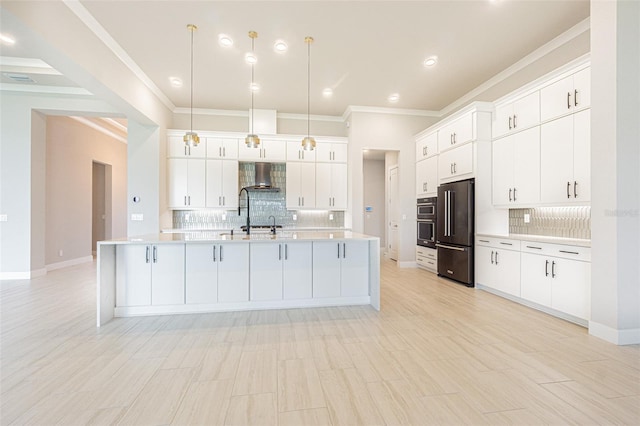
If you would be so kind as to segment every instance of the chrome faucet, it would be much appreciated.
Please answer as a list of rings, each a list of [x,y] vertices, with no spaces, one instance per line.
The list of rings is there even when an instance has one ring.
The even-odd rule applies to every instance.
[[[240,190],[239,194],[239,198],[238,215],[239,217],[241,214],[240,198],[243,190],[244,191],[246,192],[247,206],[246,204],[247,209],[246,226],[246,231],[247,235],[250,235],[250,198],[248,188],[244,187]]]
[[[270,218],[268,219],[273,219],[273,222],[270,229],[270,233],[274,235],[276,234],[276,220],[274,216],[272,215],[268,217]]]

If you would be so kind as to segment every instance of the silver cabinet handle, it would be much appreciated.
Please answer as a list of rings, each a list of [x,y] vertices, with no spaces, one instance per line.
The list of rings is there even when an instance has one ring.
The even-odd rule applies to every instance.
[[[498,253],[496,250],[495,255],[495,264],[498,265]]]
[[[531,246],[525,246],[528,248],[532,249],[536,249],[540,250],[542,249],[541,247]]]
[[[184,199],[184,204],[186,207],[187,203],[187,197],[185,194]]]
[[[491,264],[494,264],[494,251],[491,251]]]
[[[545,260],[545,276],[549,277],[548,276],[549,274],[548,270],[548,267],[549,261],[547,260]]]
[[[571,93],[569,92],[567,92],[567,108],[570,109],[571,105],[570,97],[571,99]]]
[[[512,199],[512,194],[511,196],[512,192],[512,190],[513,189],[509,188],[509,200],[511,203]]]
[[[223,247],[224,246],[220,245],[220,255],[219,257],[221,263],[223,260]]]
[[[188,197],[188,204],[190,207],[191,202],[190,201],[190,194]]]
[[[343,258],[346,258],[346,243],[343,243]]]
[[[219,207],[221,204],[221,196],[219,196]]]
[[[187,147],[185,144],[184,151],[184,155],[187,156]]]
[[[337,257],[339,260],[340,256],[340,245],[341,244],[337,243]]]
[[[454,173],[457,173],[457,163],[454,162],[453,167]]]
[[[288,260],[288,244],[285,244],[285,260]]]
[[[513,120],[513,128],[515,129],[517,126],[517,117],[514,113]]]
[[[453,174],[453,163],[451,163],[450,166],[450,174]]]
[[[282,246],[283,245],[279,244],[279,260],[282,260]]]
[[[478,241],[486,243],[490,243],[489,242],[488,240],[478,240]]]
[[[577,181],[574,181],[574,198],[577,198]]]
[[[567,198],[570,198],[570,182],[567,182]]]
[[[149,263],[150,259],[150,247],[148,246],[146,246],[146,263]]]
[[[155,246],[153,246],[153,263],[157,263],[157,247]]]
[[[512,128],[512,117],[510,116],[508,120],[509,120],[509,130],[513,129]]]
[[[304,206],[304,196],[302,196],[302,206]]]
[[[457,144],[457,135],[454,131],[453,136],[454,145],[456,142]]]
[[[226,157],[226,147],[223,147],[223,156]]]
[[[450,144],[453,144],[453,134],[450,134]]]
[[[551,270],[552,278],[555,278],[556,274],[555,272],[555,268],[556,262],[554,261],[552,261],[552,266]]]
[[[572,251],[560,250],[559,251],[559,252],[569,254],[579,255],[579,252]]]
[[[515,203],[516,199],[516,188],[514,188],[513,191],[513,200]]]
[[[216,262],[216,247],[217,246],[213,245],[213,262]]]
[[[439,243],[435,246],[438,247],[452,250],[459,251],[466,251],[464,250],[466,249],[462,248],[440,244]]]
[[[574,106],[577,107],[578,105],[577,97],[578,93],[577,89],[575,90],[574,91]]]
[[[505,242],[500,242],[500,244],[505,245],[511,246],[514,244]]]
[[[222,147],[219,147],[219,156],[222,157]]]

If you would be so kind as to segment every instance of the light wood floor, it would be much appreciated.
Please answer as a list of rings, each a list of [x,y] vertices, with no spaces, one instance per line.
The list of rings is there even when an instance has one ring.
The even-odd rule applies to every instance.
[[[349,307],[114,319],[100,330],[95,327],[95,263],[50,272],[47,276],[27,281],[4,281],[1,285],[1,424],[279,424],[283,425],[430,424],[640,424],[640,347],[618,347],[589,336],[585,329],[486,293],[448,282],[420,269],[397,269],[394,262],[382,261],[382,312],[366,307]]]

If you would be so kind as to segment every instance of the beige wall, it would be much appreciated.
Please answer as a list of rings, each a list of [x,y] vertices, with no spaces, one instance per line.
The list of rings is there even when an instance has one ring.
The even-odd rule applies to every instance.
[[[385,177],[385,160],[363,160],[363,178],[364,186],[363,190],[364,204],[365,208],[368,206],[372,207],[372,212],[364,212],[364,233],[368,235],[376,236],[380,238],[380,247],[386,247],[385,228],[385,188],[386,184]]]
[[[90,256],[92,251],[92,179],[93,161],[112,165],[112,238],[125,237],[127,233],[127,145],[67,117],[48,116],[47,120],[46,157],[46,217],[45,262],[48,265]],[[63,250],[63,255],[59,256],[59,250]]]

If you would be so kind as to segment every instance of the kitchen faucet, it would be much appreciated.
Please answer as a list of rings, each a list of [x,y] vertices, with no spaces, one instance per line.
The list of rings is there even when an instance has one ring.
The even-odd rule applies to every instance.
[[[247,206],[246,230],[247,235],[250,235],[250,198],[248,188],[244,187],[240,190],[239,195],[239,197],[238,216],[242,215],[241,214],[240,198],[243,190],[246,192]]]
[[[276,234],[276,220],[274,216],[272,215],[268,217],[270,218],[268,219],[273,219],[273,224],[272,224],[270,229],[270,233],[274,235]]]

